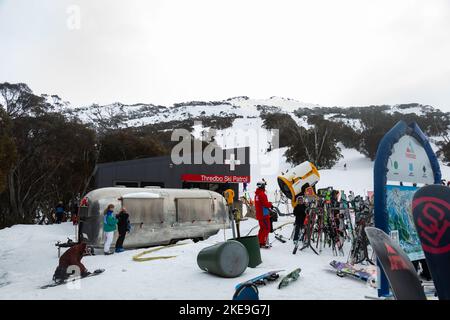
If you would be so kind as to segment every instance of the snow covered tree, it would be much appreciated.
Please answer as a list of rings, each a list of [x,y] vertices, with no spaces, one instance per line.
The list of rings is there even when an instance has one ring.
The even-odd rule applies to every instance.
[[[323,119],[323,116],[308,116],[309,129],[297,125],[290,115],[279,113],[264,115],[264,126],[268,129],[278,129],[280,132],[280,147],[288,147],[285,155],[290,163],[297,164],[307,161],[313,162],[319,168],[331,168],[341,157],[340,149],[337,145],[338,141],[336,134],[337,129],[341,126]]]
[[[444,135],[443,138],[445,140],[437,142],[437,144],[439,147],[438,155],[443,157],[443,160],[447,162],[448,165],[450,165],[450,138],[448,135]]]
[[[319,169],[324,168],[330,168],[342,157],[341,150],[337,145],[337,140],[333,133],[333,129],[324,125],[318,125],[318,124],[309,129],[306,129],[302,127],[294,127],[296,140],[294,144],[289,147],[285,154],[289,162],[295,164],[299,164],[305,161],[309,161],[315,164]]]
[[[297,125],[290,115],[282,113],[270,113],[268,114],[262,115],[264,122],[264,127],[268,129],[279,129],[279,147],[281,148],[295,144],[296,135],[292,133],[294,129]]]
[[[56,113],[48,113],[35,117],[21,117],[14,120],[13,125],[14,138],[17,150],[17,160],[8,175],[7,196],[7,212],[4,212],[6,224],[17,223],[30,223],[38,209],[48,213],[59,200],[67,203],[77,194],[82,192],[86,183],[86,178],[93,170],[95,154],[95,133],[84,125],[75,121],[68,121],[63,115]]]
[[[372,160],[376,159],[375,158],[379,143],[385,134],[394,126],[396,122],[394,118],[389,114],[379,111],[375,109],[370,109],[362,113],[361,117],[362,127],[363,125],[361,136],[361,143],[359,151]]]
[[[40,97],[34,95],[25,84],[16,84],[2,83],[0,89],[0,227],[8,226],[17,223],[30,223],[38,210],[49,213],[57,201],[61,200],[67,203],[84,190],[89,176],[94,168],[95,148],[95,131],[75,119],[70,120],[57,108],[52,107],[44,96]]]
[[[51,106],[45,101],[45,97],[35,95],[27,85],[23,83],[12,84],[7,82],[3,83],[0,83],[0,105],[3,105],[7,115],[12,119],[14,119],[26,115],[36,115],[46,111]]]

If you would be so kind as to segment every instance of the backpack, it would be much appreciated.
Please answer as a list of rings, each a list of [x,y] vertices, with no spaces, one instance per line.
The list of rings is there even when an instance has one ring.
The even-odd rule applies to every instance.
[[[273,209],[269,210],[270,214],[270,217],[273,222],[277,222],[278,220],[278,212],[279,212],[278,208],[276,208],[274,207]]]

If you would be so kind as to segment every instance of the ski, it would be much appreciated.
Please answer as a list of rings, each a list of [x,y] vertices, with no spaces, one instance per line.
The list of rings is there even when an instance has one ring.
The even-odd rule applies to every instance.
[[[419,189],[414,195],[412,206],[414,221],[421,243],[425,256],[439,299],[450,300],[450,201],[450,188],[440,185],[428,185]]]

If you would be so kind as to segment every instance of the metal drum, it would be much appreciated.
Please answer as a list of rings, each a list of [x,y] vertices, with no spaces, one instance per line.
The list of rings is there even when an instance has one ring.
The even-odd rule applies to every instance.
[[[239,277],[246,269],[249,263],[249,256],[247,250],[244,245],[237,241],[233,240],[230,240],[225,242],[219,243],[201,250],[197,257],[197,262],[200,269],[219,276],[229,278]]]

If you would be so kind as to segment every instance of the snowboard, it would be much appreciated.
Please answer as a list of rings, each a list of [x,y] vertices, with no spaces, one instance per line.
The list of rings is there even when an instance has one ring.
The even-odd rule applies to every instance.
[[[79,276],[75,277],[70,277],[67,279],[61,282],[54,282],[50,284],[45,285],[40,287],[42,289],[59,286],[65,284],[76,281],[77,280],[84,279],[89,277],[96,276],[104,272],[106,270],[104,269],[97,269],[90,274],[84,277]]]
[[[334,260],[330,262],[330,265],[336,270],[336,274],[341,277],[350,276],[357,279],[361,280],[367,283],[373,287],[376,287],[376,279],[373,274],[362,268],[358,268],[353,265],[349,263],[341,262]]]
[[[397,300],[427,300],[422,286],[416,271],[413,265],[406,254],[397,243],[394,242],[386,233],[379,229],[374,227],[366,227],[365,230],[370,243],[384,271],[392,289],[393,294]]]
[[[261,285],[265,285],[269,281],[274,281],[278,279],[279,277],[279,272],[283,271],[285,270],[275,270],[263,274],[251,279],[241,283],[235,286],[235,289],[238,290],[243,286],[249,284]]]
[[[278,290],[287,286],[292,282],[296,281],[299,277],[301,270],[301,268],[297,268],[282,278],[278,286]]]
[[[414,221],[431,275],[434,282],[439,299],[450,300],[450,203],[450,188],[442,185],[429,185],[421,188],[414,194],[412,206]]]

